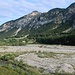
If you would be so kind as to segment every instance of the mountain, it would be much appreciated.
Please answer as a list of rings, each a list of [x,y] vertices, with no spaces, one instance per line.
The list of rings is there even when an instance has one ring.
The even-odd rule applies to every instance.
[[[58,34],[56,33],[60,34],[62,33],[66,34],[70,33],[68,34],[74,34],[75,32],[75,3],[72,4],[68,7],[64,9],[59,8],[55,8],[45,13],[37,12],[39,11],[34,11],[24,16],[19,18],[19,19],[9,21],[5,23],[0,26],[0,38],[3,38],[16,36],[20,37],[22,36],[29,35],[42,34],[46,34],[46,33],[50,35],[53,34]]]

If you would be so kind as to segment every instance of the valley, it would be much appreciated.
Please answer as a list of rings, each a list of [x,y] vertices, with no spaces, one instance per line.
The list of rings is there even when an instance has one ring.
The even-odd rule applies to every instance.
[[[75,2],[71,4],[71,5],[66,8],[55,8],[50,10],[46,12],[33,11],[21,17],[14,20],[11,20],[0,25],[0,75],[75,75]]]

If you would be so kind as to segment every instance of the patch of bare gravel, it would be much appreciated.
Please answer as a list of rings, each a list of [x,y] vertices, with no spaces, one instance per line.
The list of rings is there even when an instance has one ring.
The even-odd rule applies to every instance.
[[[37,57],[39,56],[34,53],[26,53],[28,54],[19,55],[21,56],[14,58],[19,61],[19,60],[23,60],[23,62],[28,64],[32,66],[37,66],[35,67],[40,68],[41,67],[45,69],[45,72],[49,71],[47,72],[52,73],[50,72],[55,73],[58,68],[59,66],[61,71],[61,68],[62,70],[61,64],[65,64],[63,63],[73,66],[71,67],[75,67],[75,59],[70,57],[64,57],[64,53],[62,57],[60,53],[59,58],[51,58],[53,57],[47,58],[43,58]],[[67,72],[69,72],[69,69],[71,72],[75,70],[73,69],[71,70],[67,67]],[[63,68],[65,71],[66,73],[66,67],[65,69],[66,66],[63,67],[65,68]],[[75,55],[74,54],[74,56],[75,56]],[[59,72],[60,72],[60,71],[59,70]]]
[[[48,45],[34,44],[29,44],[31,45],[21,46],[1,46],[0,48],[0,52],[24,52],[28,51],[26,52],[30,51],[28,52],[34,51],[38,52],[39,51],[43,52],[43,51],[47,52],[51,52],[60,53],[56,55],[58,56],[55,58],[50,57],[52,58],[43,58],[37,57],[39,56],[34,53],[29,53],[21,55],[15,58],[15,59],[19,60],[22,59],[24,63],[26,63],[32,66],[35,66],[39,68],[42,67],[44,68],[46,72],[55,72],[57,68],[61,66],[61,64],[64,64],[65,63],[74,67],[72,68],[75,68],[75,46],[68,46],[54,45]],[[68,53],[66,55],[63,53]]]
[[[29,44],[31,45],[21,46],[0,46],[0,52],[17,52],[30,51],[41,51],[54,52],[61,52],[66,53],[64,52],[69,53],[74,53],[75,51],[75,46],[69,46],[55,45],[43,45],[39,44],[41,45],[37,44]]]

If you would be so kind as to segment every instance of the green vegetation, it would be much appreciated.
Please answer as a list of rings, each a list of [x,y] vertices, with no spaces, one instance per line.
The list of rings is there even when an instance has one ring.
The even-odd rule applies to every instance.
[[[41,73],[35,68],[37,67],[32,67],[26,64],[25,63],[24,65],[22,60],[18,61],[16,60],[12,61],[12,60],[8,62],[12,64],[11,68],[15,71],[21,75],[41,75]],[[8,65],[4,66],[9,69],[10,67],[9,63]],[[14,67],[13,68],[13,66],[14,66]]]
[[[44,52],[38,51],[40,52],[34,52],[39,56],[37,57],[44,58],[54,58],[58,59],[59,58],[58,55],[61,54],[59,55],[63,54],[63,56],[68,58],[69,57],[72,55],[74,55],[74,53],[60,53],[52,52],[48,52],[42,51]]]
[[[6,61],[11,60],[15,60],[13,59],[19,55],[19,54],[14,53],[10,53],[8,54],[2,55],[0,56],[0,60]]]
[[[22,46],[20,45],[26,45],[28,43],[28,39],[26,38],[21,39],[15,38],[9,38],[5,39],[1,39],[0,42],[0,47],[1,45],[14,46],[20,46],[18,45]]]
[[[75,40],[74,42],[75,36],[75,35],[63,34],[59,35],[59,34],[56,36],[57,35],[47,36],[46,35],[42,36],[39,35],[39,37],[36,37],[36,42],[44,44],[55,44],[68,45],[75,45]]]
[[[2,69],[3,71],[0,70],[0,75],[41,75],[41,74],[36,67],[32,67],[28,65],[23,63],[23,61],[21,60],[20,61],[14,60],[15,57],[17,57],[19,54],[22,54],[27,52],[23,52],[23,53],[4,53],[4,54],[3,53],[0,55],[0,60],[1,60],[1,62],[3,61],[3,62],[6,62],[6,63],[4,63],[4,65],[1,65],[0,69]],[[5,69],[3,70],[3,69]],[[4,71],[5,70],[5,72]]]
[[[51,31],[51,29],[49,31],[46,31],[44,30],[42,33],[41,30],[37,30],[37,32],[34,33],[34,34],[31,33],[30,35],[27,36],[26,38],[21,38],[24,37],[24,35],[20,36],[17,35],[16,36],[12,36],[12,37],[7,37],[5,39],[0,39],[0,47],[1,45],[7,45],[7,46],[22,46],[28,44],[28,43],[41,43],[41,44],[61,44],[61,45],[75,45],[75,41],[74,40],[75,40],[75,35],[72,30],[72,35],[71,32],[68,32],[66,33],[66,32],[61,32],[60,30],[62,30],[60,29],[60,30],[58,29]],[[45,25],[46,26],[46,25]],[[44,31],[45,31],[45,32]]]
[[[38,53],[35,53],[39,56],[37,57],[44,58],[52,58],[50,57],[55,58],[56,54],[57,53],[52,52],[48,52],[42,51],[44,52],[39,51]]]
[[[8,69],[4,67],[0,66],[0,75],[21,75],[12,69]]]

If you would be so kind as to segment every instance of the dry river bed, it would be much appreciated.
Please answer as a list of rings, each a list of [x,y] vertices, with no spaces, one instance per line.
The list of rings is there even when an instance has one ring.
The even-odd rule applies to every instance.
[[[14,58],[18,60],[22,59],[24,63],[26,63],[32,66],[37,66],[35,67],[40,68],[41,67],[45,69],[44,73],[52,73],[50,72],[54,73],[58,70],[60,72],[64,72],[62,71],[69,73],[74,73],[75,71],[75,46],[68,46],[54,45],[43,45],[39,44],[41,45],[37,44],[36,45],[34,44],[29,44],[31,45],[21,46],[0,46],[0,52],[24,52],[28,51],[26,52],[36,51],[38,54],[39,51],[44,52],[51,52],[55,53],[54,56],[55,57],[44,57],[42,58],[38,56],[39,55],[34,52],[32,53],[28,53],[21,55],[17,56],[19,57]]]

